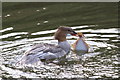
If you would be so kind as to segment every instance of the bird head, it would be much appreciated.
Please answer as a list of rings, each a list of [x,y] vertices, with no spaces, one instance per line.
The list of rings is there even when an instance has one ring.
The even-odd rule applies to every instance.
[[[84,37],[85,37],[83,33],[79,32],[78,31],[77,36],[81,38]]]

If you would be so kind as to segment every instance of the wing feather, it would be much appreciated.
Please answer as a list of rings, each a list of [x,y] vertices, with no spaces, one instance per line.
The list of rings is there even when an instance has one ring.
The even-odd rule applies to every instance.
[[[22,63],[27,63],[27,64],[31,63],[35,63],[41,60],[42,59],[48,60],[53,59],[60,58],[66,55],[66,53],[60,46],[52,45],[54,44],[40,43],[42,44],[35,45],[31,50],[27,51],[23,57],[23,59],[19,62]]]

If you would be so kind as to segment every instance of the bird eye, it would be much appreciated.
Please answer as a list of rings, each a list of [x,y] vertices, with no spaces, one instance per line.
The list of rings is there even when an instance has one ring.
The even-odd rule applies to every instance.
[[[70,32],[72,30],[67,30]]]

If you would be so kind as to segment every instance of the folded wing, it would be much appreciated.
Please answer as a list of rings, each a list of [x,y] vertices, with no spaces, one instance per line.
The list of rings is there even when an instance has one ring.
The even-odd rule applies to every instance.
[[[52,44],[42,43],[40,44],[39,44],[35,46],[30,50],[26,52],[25,53],[21,60],[18,62],[21,64],[31,64],[36,63],[42,60],[47,60],[45,61],[58,59],[66,55],[66,52],[60,47]]]

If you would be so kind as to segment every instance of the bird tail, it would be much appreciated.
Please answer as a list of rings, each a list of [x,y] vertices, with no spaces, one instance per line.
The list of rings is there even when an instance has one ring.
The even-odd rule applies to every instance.
[[[23,56],[16,64],[22,65],[27,64],[38,64],[36,63],[40,61],[39,58],[33,56],[35,55],[23,55]]]

